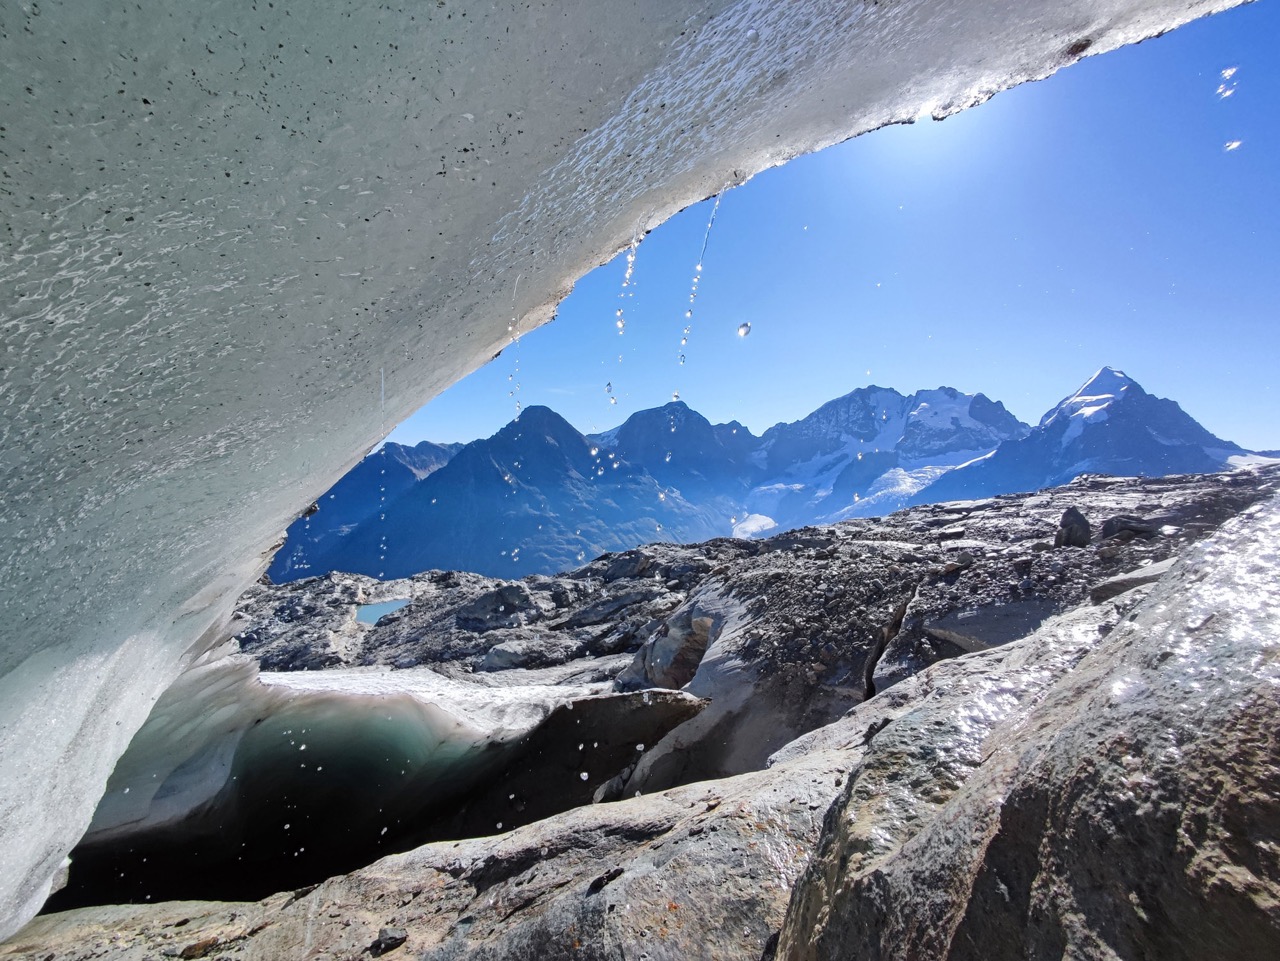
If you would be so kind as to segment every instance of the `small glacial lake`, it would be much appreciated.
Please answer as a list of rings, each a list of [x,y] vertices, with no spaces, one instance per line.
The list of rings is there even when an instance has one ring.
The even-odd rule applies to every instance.
[[[372,625],[385,615],[398,610],[406,606],[411,602],[407,599],[396,599],[371,604],[361,605],[357,608],[356,617],[357,622]]]

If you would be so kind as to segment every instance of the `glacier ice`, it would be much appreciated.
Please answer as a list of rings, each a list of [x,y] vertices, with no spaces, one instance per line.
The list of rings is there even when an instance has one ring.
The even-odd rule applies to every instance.
[[[0,11],[0,62],[5,63],[0,300],[4,305],[0,385],[0,715],[0,937],[38,909],[129,740],[179,671],[221,639],[231,603],[267,560],[286,522],[414,409],[550,315],[577,278],[677,210],[790,158],[888,123],[943,116],[1080,58],[1153,35],[1238,0],[903,0],[894,4],[703,0],[673,9],[657,0],[478,7],[443,3],[396,8],[350,1],[291,10],[291,4],[84,2],[10,5]]]
[[[76,851],[72,885],[58,907],[72,906],[106,888],[116,897],[140,900],[161,894],[270,893],[262,884],[292,886],[355,867],[418,838],[448,806],[475,789],[519,751],[522,741],[558,709],[613,696],[610,683],[489,685],[452,680],[429,670],[341,669],[319,672],[259,673],[256,663],[230,642],[200,657],[164,694],[115,767],[89,828]],[[201,865],[196,888],[189,876],[193,858]]]

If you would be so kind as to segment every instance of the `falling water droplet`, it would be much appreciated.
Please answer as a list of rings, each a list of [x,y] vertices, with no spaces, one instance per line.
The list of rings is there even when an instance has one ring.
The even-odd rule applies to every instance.
[[[679,365],[683,366],[686,362],[686,358],[684,354],[680,354],[679,357]]]
[[[610,397],[609,400],[611,405],[616,405],[617,403],[617,398],[615,397]]]
[[[671,460],[672,456],[671,452],[667,452],[665,455],[664,461],[669,463]]]
[[[611,381],[607,382],[604,389],[606,393],[612,393],[612,389],[613,390]]]
[[[587,781],[589,777],[588,772],[581,772],[579,776],[582,781]]]
[[[737,329],[737,333],[739,337],[744,338],[750,334],[751,330],[751,324],[748,322],[743,322]]]
[[[672,401],[677,403],[680,399],[680,395],[678,390],[673,391],[672,397]]]
[[[599,454],[599,447],[592,447],[590,450],[590,454],[593,458]]]
[[[746,32],[746,37],[749,42],[757,42],[759,39],[759,32],[753,27],[749,27]]]

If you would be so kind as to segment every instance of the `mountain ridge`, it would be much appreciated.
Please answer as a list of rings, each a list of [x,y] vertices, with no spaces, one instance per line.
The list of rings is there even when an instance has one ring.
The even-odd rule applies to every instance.
[[[290,530],[290,545],[268,571],[273,580],[289,580],[330,569],[383,577],[403,577],[428,569],[458,569],[506,577],[561,571],[598,555],[657,540],[698,541],[721,536],[753,536],[812,524],[885,514],[911,504],[986,497],[1062,484],[1082,473],[1142,474],[1201,473],[1220,469],[1245,450],[1206,431],[1174,402],[1152,396],[1122,371],[1104,366],[1031,426],[1020,421],[998,401],[945,386],[906,394],[874,385],[856,388],[794,422],[776,424],[757,436],[737,421],[716,425],[681,401],[637,412],[609,431],[584,435],[549,407],[533,406],[488,438],[461,445],[387,445],[364,461],[319,501],[319,515],[300,518]],[[343,504],[343,498],[364,497],[362,504]]]

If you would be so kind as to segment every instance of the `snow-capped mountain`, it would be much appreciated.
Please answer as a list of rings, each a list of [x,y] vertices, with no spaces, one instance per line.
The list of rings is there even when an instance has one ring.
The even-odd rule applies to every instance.
[[[1105,366],[1073,393],[1052,408],[1026,436],[1004,442],[992,452],[943,475],[911,497],[912,504],[989,496],[1063,484],[1082,473],[1093,472],[1132,476],[1208,472],[1228,466],[1232,458],[1246,453],[1239,446],[1214,436],[1183,411],[1176,402],[1152,396],[1123,372]]]
[[[740,423],[713,425],[702,415],[678,400],[664,406],[635,413],[621,426],[605,434],[592,436],[591,440],[628,463],[640,466],[661,483],[677,485],[685,494],[718,497],[728,495],[739,496],[749,488],[759,473],[756,455],[761,441]]]
[[[691,501],[658,481],[647,470],[588,440],[553,410],[534,405],[490,438],[467,444],[444,466],[407,490],[335,543],[307,559],[312,571],[336,569],[394,579],[432,568],[464,570],[506,577],[567,569],[606,551],[623,549],[654,540],[700,541],[729,532],[722,507]]]
[[[980,394],[968,394],[946,387],[904,395],[893,389],[869,386],[827,403],[799,422],[774,426],[762,435],[762,448],[768,479],[749,493],[746,503],[749,513],[770,518],[785,527],[887,513],[902,506],[911,494],[933,481],[946,469],[985,453],[1006,440],[1025,436],[1029,429],[999,404]]]
[[[376,511],[446,464],[464,446],[458,443],[441,445],[424,441],[412,447],[390,441],[368,455],[339,480],[317,503],[320,509],[297,519],[288,529],[286,545],[276,554],[268,571],[269,578],[277,582],[324,573],[329,569],[315,567],[311,560],[321,558],[345,535],[354,530]]]
[[[296,523],[270,574],[283,580],[336,569],[391,578],[437,567],[504,576],[556,572],[603,553],[657,540],[697,541],[719,536],[756,536],[781,529],[891,512],[910,503],[981,497],[1064,483],[1082,472],[1147,475],[1210,471],[1241,460],[1245,452],[1201,428],[1172,401],[1154,398],[1120,371],[1104,368],[1030,428],[988,397],[944,387],[907,394],[876,386],[858,388],[793,423],[778,424],[757,437],[739,423],[714,424],[679,401],[635,414],[614,430],[586,437],[546,407],[531,407],[495,435],[460,448],[434,447],[446,464],[414,459],[397,444],[367,459],[319,501],[319,512]]]

